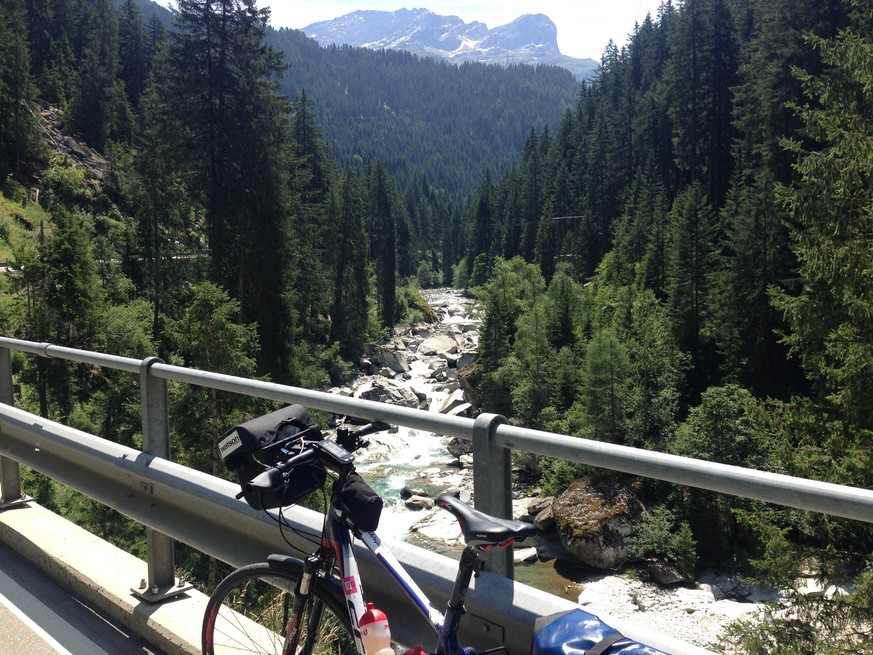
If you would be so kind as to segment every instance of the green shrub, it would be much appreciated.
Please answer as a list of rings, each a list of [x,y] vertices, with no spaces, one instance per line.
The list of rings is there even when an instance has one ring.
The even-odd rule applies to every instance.
[[[676,567],[686,579],[692,579],[697,560],[696,545],[691,529],[687,523],[683,522],[677,525],[673,513],[663,505],[654,508],[642,522],[637,525],[635,531],[628,540],[629,552],[632,557],[643,559],[660,559]]]

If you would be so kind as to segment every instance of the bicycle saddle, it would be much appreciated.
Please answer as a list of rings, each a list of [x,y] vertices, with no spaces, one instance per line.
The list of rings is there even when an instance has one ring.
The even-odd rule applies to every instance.
[[[487,548],[496,545],[502,548],[507,547],[517,540],[522,540],[536,535],[539,531],[532,523],[490,516],[467,505],[453,496],[442,494],[436,500],[437,505],[449,511],[458,519],[467,546]]]

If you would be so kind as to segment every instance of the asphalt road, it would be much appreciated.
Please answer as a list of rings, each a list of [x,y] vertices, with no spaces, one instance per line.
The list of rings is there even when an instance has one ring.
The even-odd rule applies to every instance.
[[[48,576],[6,545],[0,543],[0,646],[0,655],[164,655],[124,629],[114,625],[98,612],[78,600],[68,591],[59,586]]]

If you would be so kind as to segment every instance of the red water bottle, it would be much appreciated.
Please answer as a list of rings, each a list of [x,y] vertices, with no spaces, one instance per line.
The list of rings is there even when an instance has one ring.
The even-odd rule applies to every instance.
[[[427,655],[424,649],[421,645],[417,645],[409,649],[404,652],[403,655]]]
[[[367,606],[367,611],[360,617],[359,626],[361,633],[361,638],[367,655],[395,655],[391,646],[391,637],[389,625],[386,615],[382,611],[375,608],[374,603],[369,602]]]

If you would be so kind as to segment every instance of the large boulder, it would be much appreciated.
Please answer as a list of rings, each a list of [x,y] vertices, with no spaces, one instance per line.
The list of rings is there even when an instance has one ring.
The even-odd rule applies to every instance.
[[[438,409],[438,413],[452,415],[462,415],[470,410],[471,404],[466,400],[465,395],[462,389],[458,388],[450,393],[443,401]]]
[[[583,478],[572,483],[564,493],[553,502],[552,511],[561,541],[567,553],[586,565],[601,569],[613,569],[624,563],[628,558],[627,539],[645,512],[644,506],[631,489],[625,484],[611,480],[597,480],[593,478]]]
[[[440,334],[427,338],[419,345],[417,351],[420,355],[435,356],[445,356],[449,354],[453,354],[459,352],[459,345],[456,339],[450,334]]]
[[[368,377],[352,392],[355,398],[414,408],[419,408],[420,400],[416,394],[406,386],[396,383],[393,379],[382,377]]]
[[[369,344],[365,349],[370,360],[380,366],[389,368],[396,373],[409,373],[410,369],[408,360],[410,355],[407,351],[397,348],[397,343],[389,346],[374,344]]]
[[[454,457],[460,459],[461,456],[472,454],[473,446],[471,441],[463,440],[456,437],[451,438],[446,447],[448,452]]]

